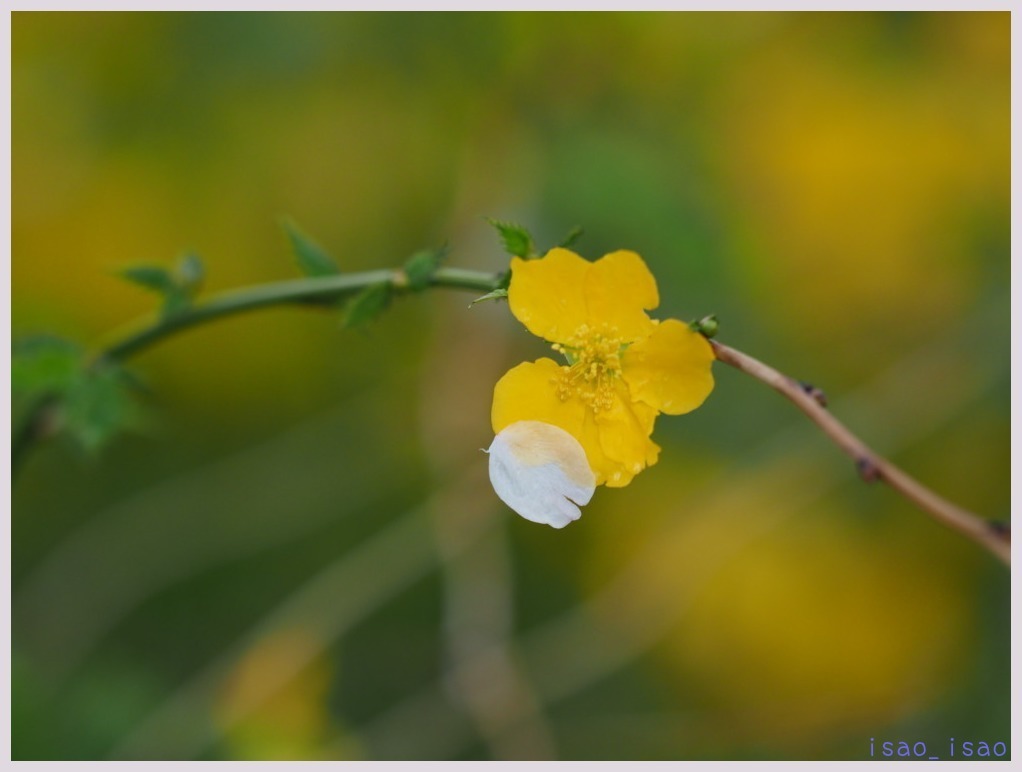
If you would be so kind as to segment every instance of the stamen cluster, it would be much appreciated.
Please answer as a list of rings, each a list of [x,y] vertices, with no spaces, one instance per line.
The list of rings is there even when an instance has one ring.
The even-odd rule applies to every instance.
[[[615,380],[621,376],[621,363],[620,354],[624,347],[616,327],[604,324],[596,328],[584,323],[566,343],[553,344],[553,348],[568,359],[569,365],[562,366],[557,385],[558,398],[563,402],[573,398],[581,399],[594,413],[610,410],[615,402]]]

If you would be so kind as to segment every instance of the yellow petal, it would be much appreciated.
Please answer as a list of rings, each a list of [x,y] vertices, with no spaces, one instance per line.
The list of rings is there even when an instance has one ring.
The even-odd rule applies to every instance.
[[[512,277],[508,292],[509,306],[514,316],[534,334],[552,342],[566,342],[589,319],[584,294],[585,277],[593,265],[571,251],[555,247],[539,260],[524,260],[516,257],[511,260]]]
[[[624,470],[621,464],[607,459],[601,445],[599,431],[592,413],[580,399],[561,400],[557,391],[557,384],[563,368],[547,357],[530,363],[523,363],[509,370],[495,385],[491,417],[493,432],[498,434],[509,425],[519,421],[539,421],[559,427],[573,436],[583,447],[590,467],[594,473],[597,485],[603,484],[616,473],[623,480]]]
[[[578,432],[576,436],[585,451],[587,458],[595,476],[597,485],[611,484],[607,482],[612,478],[623,479],[624,469],[622,465],[607,458],[603,450],[600,439],[600,429],[591,410],[586,410]]]
[[[628,342],[640,339],[650,334],[653,323],[644,311],[655,308],[660,304],[655,280],[640,256],[632,251],[620,250],[609,254],[592,264],[585,280],[585,296],[590,326],[606,325],[617,328],[617,336]]]
[[[595,424],[604,460],[602,467],[608,487],[622,487],[628,485],[634,476],[657,462],[660,448],[650,440],[657,413],[655,409],[643,403],[630,401],[627,386],[621,382],[617,388],[618,398],[610,409],[602,411],[595,415]]]
[[[495,385],[491,416],[492,427],[495,435],[514,422],[527,420],[544,422],[559,427],[578,439],[585,411],[585,405],[578,400],[561,400],[558,395],[557,384],[563,368],[547,357],[533,362],[523,363],[509,370]]]
[[[678,320],[668,319],[657,325],[650,336],[631,345],[622,355],[622,375],[630,388],[632,397],[661,412],[673,415],[683,414],[700,406],[712,390],[714,385],[711,367],[714,357],[712,350],[705,338]]]

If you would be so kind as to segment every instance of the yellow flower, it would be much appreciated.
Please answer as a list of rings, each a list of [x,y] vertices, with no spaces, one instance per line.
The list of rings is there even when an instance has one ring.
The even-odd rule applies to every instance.
[[[539,260],[512,259],[508,299],[512,313],[533,333],[553,343],[553,349],[566,357],[566,366],[547,358],[520,364],[504,375],[495,387],[491,418],[495,435],[517,421],[542,421],[565,430],[579,442],[598,484],[622,488],[637,474],[657,461],[660,448],[650,439],[658,413],[681,414],[699,407],[713,388],[712,349],[703,337],[678,320],[654,321],[645,313],[660,304],[655,280],[639,255],[630,251],[615,251],[592,263],[565,249],[556,247]]]

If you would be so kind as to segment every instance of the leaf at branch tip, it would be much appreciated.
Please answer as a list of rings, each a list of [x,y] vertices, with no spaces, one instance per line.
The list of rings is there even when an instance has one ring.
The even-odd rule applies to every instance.
[[[479,303],[490,300],[498,300],[502,298],[507,298],[508,294],[508,290],[505,288],[499,288],[491,291],[482,296],[479,297],[472,301],[469,306],[470,308]]]
[[[502,222],[487,218],[487,222],[497,230],[505,251],[511,256],[515,256],[527,259],[535,256],[535,248],[533,239],[528,230],[518,224]]]
[[[569,248],[574,245],[583,234],[584,232],[581,226],[574,226],[571,230],[558,246],[562,248]]]
[[[392,297],[392,286],[388,283],[380,283],[367,286],[346,303],[342,319],[342,326],[346,328],[363,328],[383,312],[390,304]]]
[[[341,272],[333,257],[309,237],[301,231],[295,223],[286,217],[281,223],[290,243],[299,267],[306,276],[313,277],[336,275]]]
[[[435,273],[446,255],[446,246],[437,249],[425,250],[415,253],[405,262],[403,269],[409,288],[414,291],[418,291],[428,287]]]

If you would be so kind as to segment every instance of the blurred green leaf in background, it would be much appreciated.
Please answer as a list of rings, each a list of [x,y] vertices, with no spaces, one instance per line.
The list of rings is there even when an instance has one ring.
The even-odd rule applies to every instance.
[[[847,461],[777,395],[718,366],[715,394],[686,420],[657,426],[662,460],[628,488],[603,494],[564,532],[533,525],[503,508],[485,478],[492,386],[511,364],[542,355],[543,343],[522,332],[502,302],[469,305],[474,295],[423,292],[379,311],[381,297],[364,298],[343,317],[322,308],[271,309],[191,329],[132,360],[145,384],[146,433],[118,434],[93,458],[59,442],[41,447],[22,467],[12,494],[12,751],[15,759],[868,759],[870,738],[921,740],[945,755],[948,738],[1009,741],[1009,578],[1002,566],[881,487],[861,485]],[[573,248],[592,258],[622,247],[640,252],[659,281],[662,318],[719,317],[726,341],[827,390],[833,412],[882,453],[953,501],[992,518],[1009,516],[1010,22],[1009,13],[12,13],[12,323],[15,341],[52,337],[13,364],[15,425],[26,404],[16,392],[74,383],[87,347],[154,307],[154,298],[114,273],[159,292],[164,314],[202,293],[305,274],[396,268],[428,245],[450,244],[445,264],[501,273],[509,260],[484,217],[527,225],[539,246],[558,244],[577,222],[586,232]],[[85,445],[99,445],[125,417],[121,376],[98,371],[69,412]],[[417,261],[408,279],[427,282],[432,263]],[[186,248],[204,256],[161,273]]]

